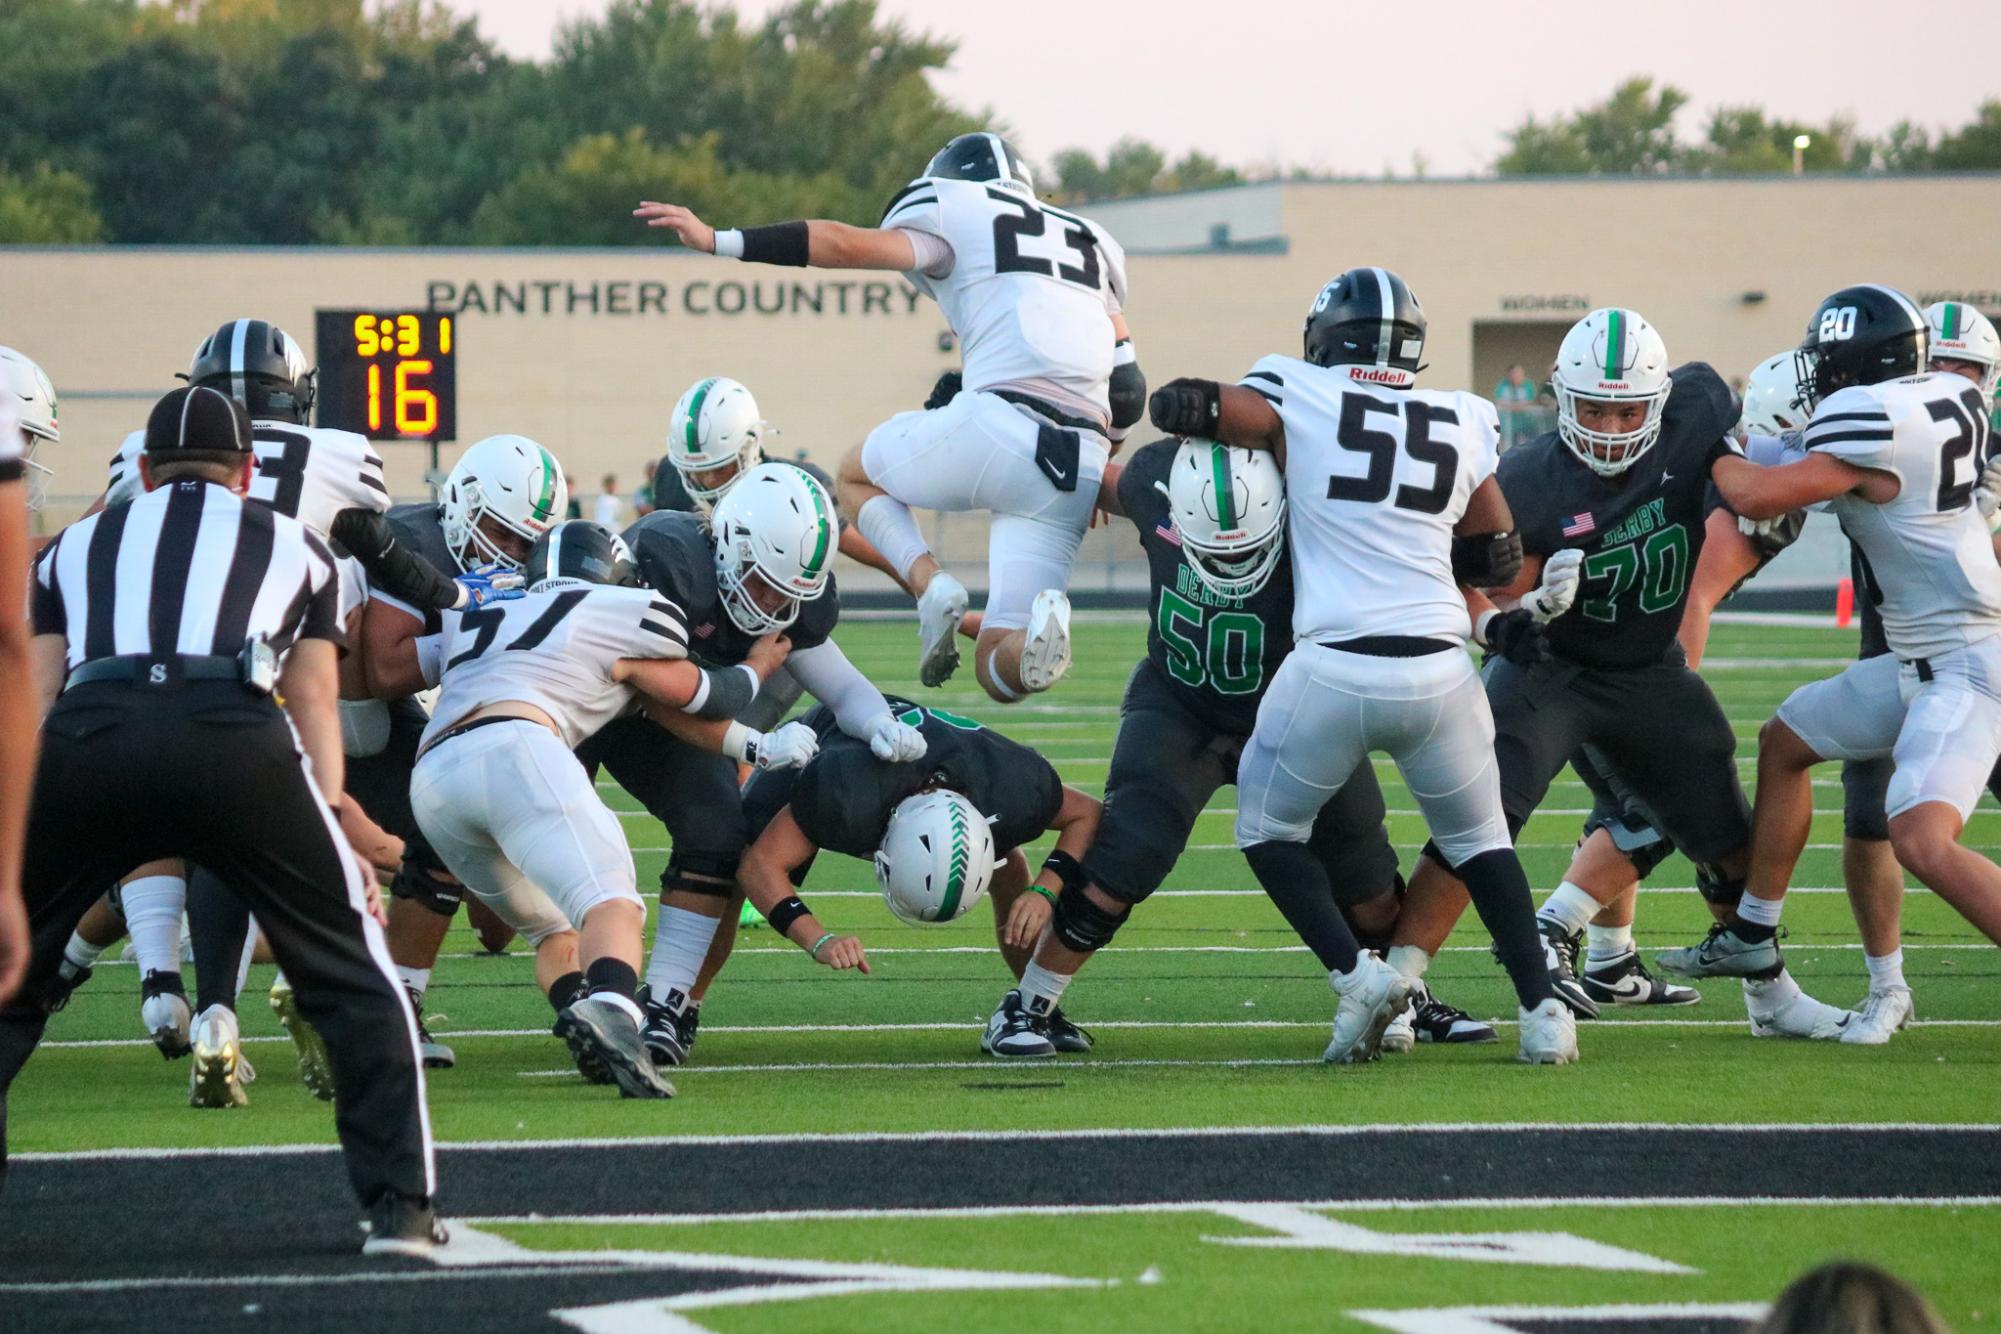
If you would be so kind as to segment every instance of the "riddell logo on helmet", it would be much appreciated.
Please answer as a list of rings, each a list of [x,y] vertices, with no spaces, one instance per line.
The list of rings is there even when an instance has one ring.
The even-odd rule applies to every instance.
[[[1405,369],[1395,368],[1353,367],[1350,371],[1350,379],[1367,383],[1378,383],[1401,384],[1411,378],[1411,372]]]
[[[1629,381],[1621,380],[1599,380],[1598,389],[1628,389],[1632,386]]]

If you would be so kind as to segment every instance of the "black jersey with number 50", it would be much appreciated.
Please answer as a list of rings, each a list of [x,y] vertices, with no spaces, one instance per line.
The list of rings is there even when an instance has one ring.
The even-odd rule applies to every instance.
[[[1715,459],[1733,450],[1726,437],[1738,415],[1737,397],[1707,363],[1694,362],[1675,368],[1658,441],[1623,473],[1599,477],[1552,432],[1519,445],[1501,457],[1497,476],[1528,554],[1546,556],[1567,547],[1583,551],[1582,580],[1573,609],[1548,625],[1549,644],[1559,657],[1595,669],[1622,669],[1659,662],[1676,642],[1691,575],[1704,542],[1710,472]]]
[[[1263,588],[1242,601],[1222,598],[1200,583],[1184,554],[1164,490],[1179,444],[1170,438],[1145,445],[1126,461],[1117,487],[1121,506],[1137,530],[1148,561],[1150,581],[1147,652],[1186,709],[1221,733],[1248,737],[1252,731],[1263,692],[1292,647],[1293,576],[1290,560],[1283,560]]]

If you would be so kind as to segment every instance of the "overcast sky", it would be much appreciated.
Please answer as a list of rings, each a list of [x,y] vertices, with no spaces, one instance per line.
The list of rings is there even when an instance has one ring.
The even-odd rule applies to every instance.
[[[1196,147],[1232,164],[1267,163],[1345,174],[1408,173],[1419,154],[1433,175],[1478,173],[1498,154],[1501,132],[1530,111],[1544,117],[1602,97],[1624,76],[1648,72],[1693,94],[1686,134],[1700,135],[1700,111],[1722,104],[1761,103],[1771,114],[1815,122],[1846,111],[1870,134],[1905,118],[1935,127],[1964,123],[1984,99],[2001,97],[2001,0],[1921,0],[1902,9],[1879,0],[1554,0],[1238,0],[1228,5],[1130,0],[881,0],[880,13],[959,44],[938,90],[968,110],[989,109],[1010,125],[1033,160],[1077,144],[1100,152],[1123,135],[1137,134],[1175,153]],[[479,14],[484,29],[512,54],[545,56],[558,18],[602,11],[607,0],[447,0],[456,9]],[[739,0],[739,12],[762,17],[782,0]]]

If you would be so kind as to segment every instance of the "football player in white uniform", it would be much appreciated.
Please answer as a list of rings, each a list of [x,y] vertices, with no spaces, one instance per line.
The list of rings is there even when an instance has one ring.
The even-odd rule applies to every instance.
[[[1857,285],[1833,293],[1817,308],[1799,352],[1800,380],[1813,411],[1803,435],[1806,458],[1766,469],[1742,460],[1721,460],[1714,478],[1732,509],[1752,520],[1826,501],[1861,555],[1866,597],[1877,603],[1890,651],[1795,691],[1761,730],[1751,869],[1734,921],[1719,922],[1702,944],[1662,955],[1661,965],[1691,975],[1745,975],[1778,961],[1777,927],[1783,896],[1811,824],[1810,768],[1825,759],[1895,758],[1887,795],[1890,841],[1898,862],[1994,941],[2001,942],[2001,867],[1957,842],[1966,818],[2001,755],[2001,579],[1987,523],[1973,499],[1988,451],[1987,398],[1958,374],[1928,370],[1926,318],[1905,295],[1881,285]],[[1858,1022],[1887,1032],[1901,1026],[1911,1014],[1909,992],[1899,978],[1874,978]]]
[[[1067,669],[1070,655],[1068,581],[1112,444],[1143,415],[1145,390],[1124,322],[1126,284],[1123,250],[1098,224],[1037,201],[1027,170],[1012,149],[996,134],[968,134],[955,139],[934,157],[923,175],[893,198],[876,229],[814,219],[718,233],[682,206],[647,201],[635,213],[651,226],[670,228],[691,249],[775,264],[898,271],[937,300],[964,352],[963,390],[942,409],[901,413],[876,428],[840,469],[841,499],[859,527],[919,599],[922,682],[936,687],[948,679],[959,661],[953,635],[969,604],[964,585],[938,568],[910,508],[991,513],[988,598],[975,656],[980,683],[1003,703],[1051,687]]]
[[[1469,633],[1492,645],[1541,634],[1541,616],[1527,607],[1470,618],[1465,587],[1504,587],[1521,568],[1521,544],[1495,479],[1499,429],[1492,404],[1470,393],[1414,390],[1426,319],[1402,278],[1381,268],[1357,268],[1324,286],[1305,321],[1304,359],[1267,355],[1235,386],[1182,378],[1152,396],[1152,419],[1162,430],[1272,451],[1287,476],[1296,646],[1271,682],[1240,764],[1237,840],[1261,883],[1315,886],[1321,898],[1333,893],[1306,840],[1321,808],[1373,750],[1390,753],[1424,814],[1437,848],[1465,883],[1520,996],[1520,1059],[1539,1064],[1576,1060],[1575,1019],[1553,991],[1527,882],[1503,814],[1488,701],[1464,646]],[[1327,1061],[1373,1060],[1385,1029],[1410,1003],[1415,983],[1360,946],[1336,915],[1326,941],[1309,941],[1317,956],[1350,961],[1329,970],[1338,1003]]]
[[[628,553],[614,533],[586,520],[571,520],[548,530],[528,556],[525,597],[445,616],[442,633],[417,652],[433,654],[442,688],[411,779],[411,806],[429,841],[458,878],[535,946],[537,979],[557,1011],[556,1029],[587,1071],[603,1070],[628,1097],[668,1097],[674,1090],[657,1072],[642,1040],[638,985],[646,907],[636,890],[634,862],[618,819],[602,802],[573,748],[640,700],[727,722],[784,656],[783,639],[767,635],[746,665],[715,672],[687,662],[688,629],[676,604],[637,583]],[[797,727],[788,735],[797,759],[811,755],[810,731]],[[758,745],[764,763],[784,747]]]

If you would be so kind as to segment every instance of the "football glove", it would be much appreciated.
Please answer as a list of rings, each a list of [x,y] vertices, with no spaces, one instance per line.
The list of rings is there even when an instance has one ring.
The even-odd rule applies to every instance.
[[[2001,530],[2001,455],[1988,463],[1981,473],[1973,494],[1973,501],[1992,532]]]
[[[524,580],[518,572],[506,569],[497,563],[487,563],[460,575],[455,580],[462,592],[456,609],[463,610],[480,608],[492,602],[518,599],[525,596]]]
[[[870,729],[869,743],[872,753],[880,760],[890,763],[915,761],[924,757],[929,747],[918,729],[886,714],[880,717]]]
[[[804,768],[818,752],[818,739],[813,729],[802,722],[794,720],[757,738],[751,753],[751,762],[760,770]]]
[[[1220,418],[1220,386],[1217,381],[1185,378],[1173,379],[1153,392],[1149,400],[1150,418],[1155,427],[1173,436],[1211,436]]]
[[[1550,654],[1543,621],[1524,606],[1512,610],[1496,613],[1486,622],[1485,635],[1488,648],[1518,666],[1532,666],[1549,658]]]
[[[1580,583],[1583,554],[1579,549],[1565,548],[1551,555],[1544,563],[1539,586],[1521,599],[1519,607],[1531,613],[1538,623],[1546,623],[1567,611],[1573,603]]]

